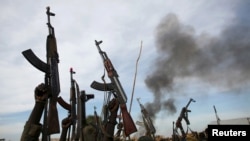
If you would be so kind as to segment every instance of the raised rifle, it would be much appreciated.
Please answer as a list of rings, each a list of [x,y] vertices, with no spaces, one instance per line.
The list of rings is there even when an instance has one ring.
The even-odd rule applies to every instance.
[[[103,131],[102,130],[103,128],[100,122],[100,119],[96,111],[96,107],[94,105],[94,114],[95,122],[94,127],[96,128],[96,132],[95,141],[101,141],[103,137]]]
[[[183,118],[188,126],[189,124],[190,126],[190,122],[188,118],[188,112],[190,112],[192,111],[188,109],[188,105],[189,106],[191,102],[196,102],[194,99],[190,98],[190,99],[186,106],[182,108],[182,110],[176,122],[176,130],[175,128],[176,132],[178,128],[180,129],[182,134],[182,138],[185,139],[186,137],[186,133],[185,133],[181,122]]]
[[[214,105],[213,107],[215,112],[217,123],[219,126],[220,124],[220,119],[217,113],[217,111]]]
[[[75,140],[78,141],[80,137],[81,138],[82,138],[81,134],[82,120],[81,122],[82,114],[82,109],[81,104],[82,106],[82,101],[80,97],[80,93],[78,84],[77,83],[73,78],[73,74],[75,74],[75,71],[73,71],[73,68],[70,68],[70,80],[71,84],[70,91],[70,104],[69,104],[66,102],[60,97],[58,97],[58,102],[64,109],[68,110],[69,114],[69,116],[64,119],[63,118],[62,125],[63,131],[61,134],[60,141],[66,141],[67,135],[68,132],[68,139],[72,140],[71,141]],[[72,133],[71,130],[71,126],[72,128]],[[70,134],[71,131],[71,136]]]
[[[112,84],[114,87],[114,94],[115,96],[119,102],[120,107],[123,119],[124,126],[124,130],[125,136],[128,136],[133,133],[137,131],[137,129],[131,116],[128,112],[126,104],[127,100],[127,97],[120,82],[118,77],[119,77],[111,61],[108,57],[106,53],[107,52],[105,52],[101,50],[99,45],[103,42],[101,41],[99,41],[99,42],[95,40],[95,43],[100,54],[103,60],[104,65]]]
[[[137,100],[140,106],[143,120],[143,122],[147,132],[146,131],[146,135],[147,135],[151,137],[155,140],[155,136],[154,136],[156,132],[156,130],[148,113],[144,106],[140,103],[139,98],[137,98]]]
[[[82,132],[84,127],[83,126],[83,119],[84,119],[86,118],[82,116],[86,115],[84,114],[85,112],[85,110],[82,105],[85,105],[85,101],[84,100],[86,99],[81,98],[81,94],[79,86],[77,82],[75,81],[76,92],[77,98],[76,97],[77,101],[77,113],[76,117],[77,119],[77,123],[75,135],[75,140],[84,141],[84,139],[83,132]]]
[[[70,96],[71,112],[71,121],[72,129],[71,140],[74,140],[75,139],[76,127],[76,123],[77,119],[76,116],[77,118],[76,111],[76,104],[77,106],[76,99],[76,95],[75,80],[73,78],[73,74],[75,73],[71,67],[70,69],[70,79],[71,83],[70,92]]]
[[[57,50],[56,39],[53,26],[51,25],[50,20],[50,16],[55,16],[55,14],[50,12],[50,7],[47,7],[47,12],[46,12],[48,19],[48,23],[47,23],[49,31],[49,35],[47,37],[46,47],[46,51],[47,55],[46,54],[47,59],[47,63],[45,63],[38,58],[33,52],[31,49],[26,50],[22,52],[22,53],[27,60],[35,67],[41,71],[45,73],[45,85],[47,85],[50,89],[49,99],[49,103],[48,114],[47,113],[47,107],[45,107],[44,118],[43,139],[41,140],[46,140],[48,139],[48,135],[60,132],[60,128],[58,114],[57,108],[56,106],[57,102],[57,98],[60,92],[60,88],[59,75],[58,68],[59,58]]]

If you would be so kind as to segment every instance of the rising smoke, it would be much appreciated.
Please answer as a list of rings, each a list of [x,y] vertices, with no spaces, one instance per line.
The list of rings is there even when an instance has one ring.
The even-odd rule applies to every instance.
[[[219,36],[212,37],[207,34],[195,35],[195,31],[192,27],[184,25],[180,22],[175,14],[168,14],[160,23],[156,29],[156,47],[158,52],[158,56],[153,65],[152,73],[146,77],[145,82],[148,88],[153,92],[154,98],[152,102],[146,104],[146,107],[153,119],[159,111],[164,111],[172,114],[176,112],[175,97],[171,92],[175,90],[175,84],[176,80],[192,78],[198,78],[201,82],[210,84],[210,86],[231,90],[240,90],[250,84],[250,17],[246,15],[242,15],[242,13],[250,13],[250,9],[247,5],[246,8],[236,12],[241,13],[227,26],[220,32]]]

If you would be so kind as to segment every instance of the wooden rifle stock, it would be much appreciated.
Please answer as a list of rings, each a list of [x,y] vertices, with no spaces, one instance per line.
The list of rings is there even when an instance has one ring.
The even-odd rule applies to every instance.
[[[126,136],[128,136],[133,133],[137,131],[137,129],[131,116],[128,112],[126,104],[124,103],[125,104],[120,104],[120,107],[122,114],[124,128],[124,132]]]
[[[59,120],[57,106],[56,108],[57,99],[53,98],[51,98],[50,101],[48,113],[48,134],[60,133],[60,129]]]

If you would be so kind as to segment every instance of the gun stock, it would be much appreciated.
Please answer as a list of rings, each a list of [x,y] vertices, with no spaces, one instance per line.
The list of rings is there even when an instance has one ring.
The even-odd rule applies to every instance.
[[[128,112],[126,104],[120,104],[120,108],[122,113],[123,122],[124,126],[124,132],[126,136],[128,136],[133,133],[137,131],[137,129],[131,116]]]
[[[50,101],[48,115],[48,132],[49,134],[60,133],[60,129],[59,120],[57,106],[56,107],[57,99],[55,98],[51,98]]]

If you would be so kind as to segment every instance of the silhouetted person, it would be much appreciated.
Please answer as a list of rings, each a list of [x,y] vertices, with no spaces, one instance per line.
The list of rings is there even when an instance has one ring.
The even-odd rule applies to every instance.
[[[40,124],[40,120],[43,113],[44,108],[46,103],[46,101],[48,97],[48,88],[44,85],[46,84],[41,83],[35,88],[34,92],[35,102],[36,100],[35,105],[29,117],[29,118],[24,127],[24,129],[21,136],[21,141],[38,141],[39,139],[40,134],[42,130],[42,124]]]

